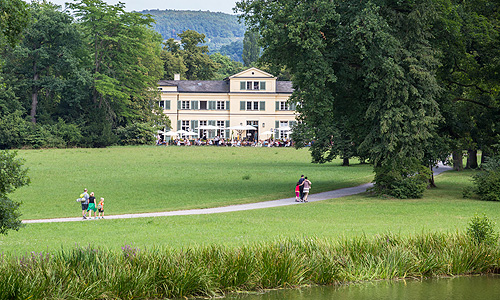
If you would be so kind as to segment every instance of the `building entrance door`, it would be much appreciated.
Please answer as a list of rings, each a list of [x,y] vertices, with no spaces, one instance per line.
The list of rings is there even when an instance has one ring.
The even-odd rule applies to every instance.
[[[248,120],[246,121],[247,125],[250,125],[256,128],[256,130],[247,130],[247,136],[248,140],[252,141],[256,141],[258,139],[259,135],[258,133],[259,129],[259,122],[257,121],[248,121]]]

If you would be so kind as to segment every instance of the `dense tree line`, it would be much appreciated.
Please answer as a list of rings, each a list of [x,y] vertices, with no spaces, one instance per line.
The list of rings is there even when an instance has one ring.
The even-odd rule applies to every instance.
[[[332,1],[328,0],[294,1],[243,0],[236,5],[250,29],[259,32],[264,60],[275,66],[281,66],[290,72],[295,88],[292,101],[301,103],[298,107],[300,124],[294,129],[294,137],[299,143],[313,140],[312,153],[313,161],[321,163],[340,156],[347,165],[350,158],[355,157],[372,162],[375,168],[375,191],[402,198],[421,196],[431,174],[426,168],[447,157],[453,150],[456,168],[461,169],[462,153],[467,149],[469,157],[468,167],[477,167],[477,150],[481,150],[484,157],[498,153],[500,110],[499,100],[500,64],[498,52],[500,48],[499,2],[490,0],[459,1],[451,0],[411,0]]]
[[[149,143],[154,137],[153,124],[165,124],[169,121],[154,110],[154,100],[157,96],[157,81],[164,75],[161,60],[161,36],[151,28],[152,18],[139,13],[125,12],[123,4],[109,5],[100,0],[83,0],[69,5],[70,10],[63,11],[57,6],[47,2],[33,2],[27,10],[25,26],[18,44],[3,43],[1,48],[3,64],[2,71],[3,85],[0,91],[0,148],[87,146],[99,147],[131,140],[127,138],[131,131],[144,138],[133,143]],[[138,130],[146,131],[150,134],[138,134]]]

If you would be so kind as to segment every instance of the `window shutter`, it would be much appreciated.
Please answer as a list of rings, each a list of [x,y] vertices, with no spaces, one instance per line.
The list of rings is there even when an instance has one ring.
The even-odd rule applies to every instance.
[[[181,101],[177,101],[177,105],[178,103],[177,108],[179,111],[181,108]]]
[[[266,82],[265,81],[261,81],[260,84],[260,90],[266,90]]]
[[[294,102],[293,101],[290,105],[290,109],[291,111],[295,111],[296,109],[296,103]]]
[[[230,131],[231,130],[227,129],[225,131],[225,138],[226,140],[230,138]]]
[[[265,111],[265,101],[260,101],[259,110],[261,111]]]
[[[177,130],[180,130],[181,128],[181,120],[178,120],[177,123]]]
[[[240,81],[240,90],[246,90],[246,81]]]
[[[214,120],[210,120],[206,123],[208,123],[208,125],[216,126],[216,121]]]
[[[278,111],[280,110],[280,101],[276,101],[275,104],[275,110]]]
[[[216,108],[216,101],[210,101],[208,102],[209,106],[209,110],[215,110]]]
[[[230,127],[230,121],[228,120],[225,121],[225,125],[226,129],[228,127]]]
[[[191,122],[190,130],[193,131],[194,131],[195,128],[197,128],[197,120],[191,120],[190,124]]]
[[[165,103],[165,108],[166,110],[170,110],[171,108],[170,104],[170,100],[166,100]]]
[[[230,101],[226,101],[225,106],[225,110],[230,110]]]
[[[279,129],[280,123],[279,121],[275,121],[275,128],[278,129]]]
[[[240,111],[244,111],[246,108],[246,101],[240,101]]]
[[[191,101],[191,109],[196,110],[198,110],[198,103],[200,102],[196,101]]]

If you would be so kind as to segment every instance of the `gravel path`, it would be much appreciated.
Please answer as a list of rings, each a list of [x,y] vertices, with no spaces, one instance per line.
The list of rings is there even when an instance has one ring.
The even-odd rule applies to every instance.
[[[106,215],[104,219],[126,219],[133,218],[156,217],[170,216],[191,215],[196,215],[220,213],[259,209],[292,205],[302,204],[304,203],[295,202],[295,197],[289,198],[255,203],[235,205],[202,209],[181,210],[177,211],[162,212],[115,215]],[[374,184],[368,183],[356,187],[346,188],[325,192],[308,195],[308,202],[313,202],[336,198],[358,194],[364,192]],[[57,218],[49,219],[23,220],[22,223],[42,223],[65,222],[83,221],[81,217],[76,217],[74,218]],[[440,164],[434,171],[434,175],[438,175],[441,173],[452,169],[451,167],[442,165]]]

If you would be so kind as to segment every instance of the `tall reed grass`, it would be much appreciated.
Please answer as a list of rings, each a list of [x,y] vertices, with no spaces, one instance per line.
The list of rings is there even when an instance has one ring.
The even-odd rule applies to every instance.
[[[0,260],[0,299],[128,299],[137,298],[146,299],[220,296],[230,292],[299,286],[310,284],[321,285],[380,279],[416,278],[470,274],[496,273],[500,271],[500,248],[496,245],[475,244],[466,234],[458,233],[452,234],[430,233],[407,237],[388,233],[371,238],[360,237],[335,241],[315,238],[285,239],[235,248],[215,246],[176,250],[165,248],[139,249],[126,245],[119,251],[89,247],[78,247],[68,250],[61,250],[56,253],[31,253],[20,257],[1,255]]]

